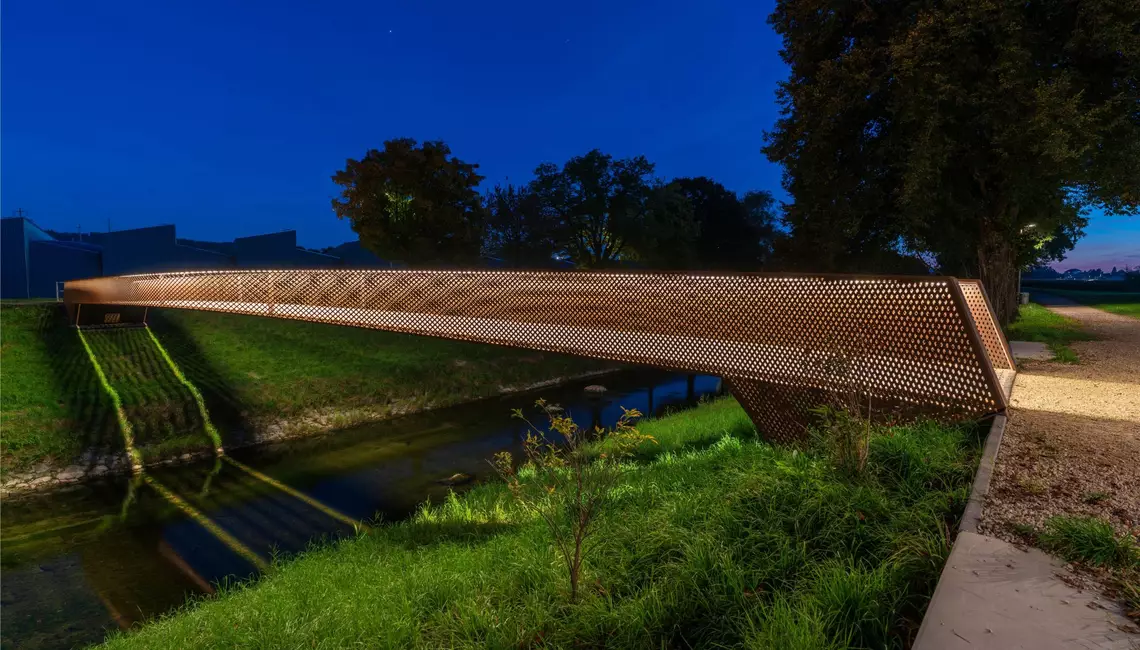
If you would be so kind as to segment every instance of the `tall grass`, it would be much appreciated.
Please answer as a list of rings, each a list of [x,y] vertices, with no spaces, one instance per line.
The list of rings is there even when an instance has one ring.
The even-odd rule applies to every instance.
[[[1140,546],[1134,538],[1126,533],[1117,535],[1109,522],[1093,517],[1055,516],[1046,521],[1044,528],[1038,535],[1038,542],[1045,548],[1070,561],[1080,561],[1096,566],[1105,566],[1125,569],[1140,570]]]
[[[312,551],[278,565],[258,583],[227,587],[217,599],[203,600],[131,634],[116,634],[108,643],[115,648],[190,647],[642,647],[739,646],[793,648],[896,647],[908,645],[950,548],[948,535],[965,504],[980,442],[972,429],[924,425],[875,432],[870,441],[864,471],[855,476],[841,470],[821,450],[776,448],[757,440],[747,415],[731,400],[722,400],[640,427],[658,443],[645,445],[619,481],[598,523],[576,603],[567,598],[564,569],[542,521],[514,503],[504,485],[495,481],[423,509],[411,520]]]

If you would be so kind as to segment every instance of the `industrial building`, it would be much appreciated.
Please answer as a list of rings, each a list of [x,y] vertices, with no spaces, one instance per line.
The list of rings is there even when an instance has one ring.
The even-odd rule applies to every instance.
[[[57,283],[69,280],[110,275],[196,269],[248,268],[326,268],[347,266],[369,268],[387,268],[391,265],[354,243],[342,246],[353,253],[343,258],[302,248],[297,245],[296,230],[239,238],[229,242],[195,242],[178,238],[174,224],[99,233],[53,233],[41,228],[25,217],[0,218],[0,299],[55,298]]]

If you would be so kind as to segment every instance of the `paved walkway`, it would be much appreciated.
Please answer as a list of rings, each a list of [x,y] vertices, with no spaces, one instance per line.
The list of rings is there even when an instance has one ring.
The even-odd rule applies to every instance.
[[[1140,647],[1140,635],[1126,632],[1130,621],[1115,611],[1115,604],[1104,600],[1094,592],[1073,588],[1055,576],[1064,571],[1063,564],[1037,549],[1023,550],[1005,541],[979,534],[962,532],[958,536],[914,645],[914,650],[973,649],[995,650],[1018,649],[1035,650],[1108,649],[1133,650]]]
[[[1140,532],[1140,403],[1140,321],[1082,306],[1067,300],[1033,296],[1060,314],[1077,319],[1099,340],[1072,344],[1082,363],[1074,365],[1037,361],[1021,362],[1013,390],[1009,420],[998,455],[992,486],[984,507],[980,533],[960,532],[914,645],[917,650],[939,650],[945,648],[1039,649],[1084,648],[1140,649],[1140,630],[1119,612],[1119,607],[1093,591],[1076,588],[1065,564],[1036,549],[1022,549],[1011,526],[1018,523],[1040,526],[1052,514],[1095,515],[1110,520],[1119,531]],[[1099,492],[1108,498],[1088,499]]]

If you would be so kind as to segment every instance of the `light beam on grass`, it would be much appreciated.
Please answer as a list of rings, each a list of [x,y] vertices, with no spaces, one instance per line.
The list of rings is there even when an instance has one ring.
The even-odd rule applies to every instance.
[[[302,501],[332,518],[349,525],[356,529],[367,529],[367,525],[348,516],[319,501],[265,474],[227,456],[222,459],[251,476],[268,484]]]
[[[114,407],[122,436],[126,452],[131,460],[133,473],[138,473],[142,467],[142,457],[134,445],[133,429],[130,424],[123,408],[121,399],[116,390],[112,387],[81,329],[76,329],[78,335],[95,370],[100,383],[110,398]]]
[[[204,514],[195,508],[169,489],[164,486],[152,477],[144,474],[143,479],[162,496],[233,551],[261,570],[268,568],[268,564],[258,555]]]
[[[210,417],[202,395],[195,385],[189,381],[150,328],[146,327],[146,331],[170,369],[182,384],[186,387],[193,397],[196,403],[206,431],[213,443],[217,454],[224,454],[221,437]]]

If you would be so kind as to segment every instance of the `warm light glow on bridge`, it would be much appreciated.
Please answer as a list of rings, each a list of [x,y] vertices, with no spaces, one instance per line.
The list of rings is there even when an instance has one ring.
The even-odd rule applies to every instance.
[[[720,376],[767,438],[788,441],[803,435],[813,407],[852,392],[874,401],[876,417],[903,419],[911,417],[976,418],[1005,409],[1006,399],[997,370],[1014,370],[1011,357],[979,282],[932,277],[687,273],[651,273],[463,270],[348,270],[183,271],[67,282],[64,299],[76,316],[84,304],[207,310],[353,326],[572,354]]]

